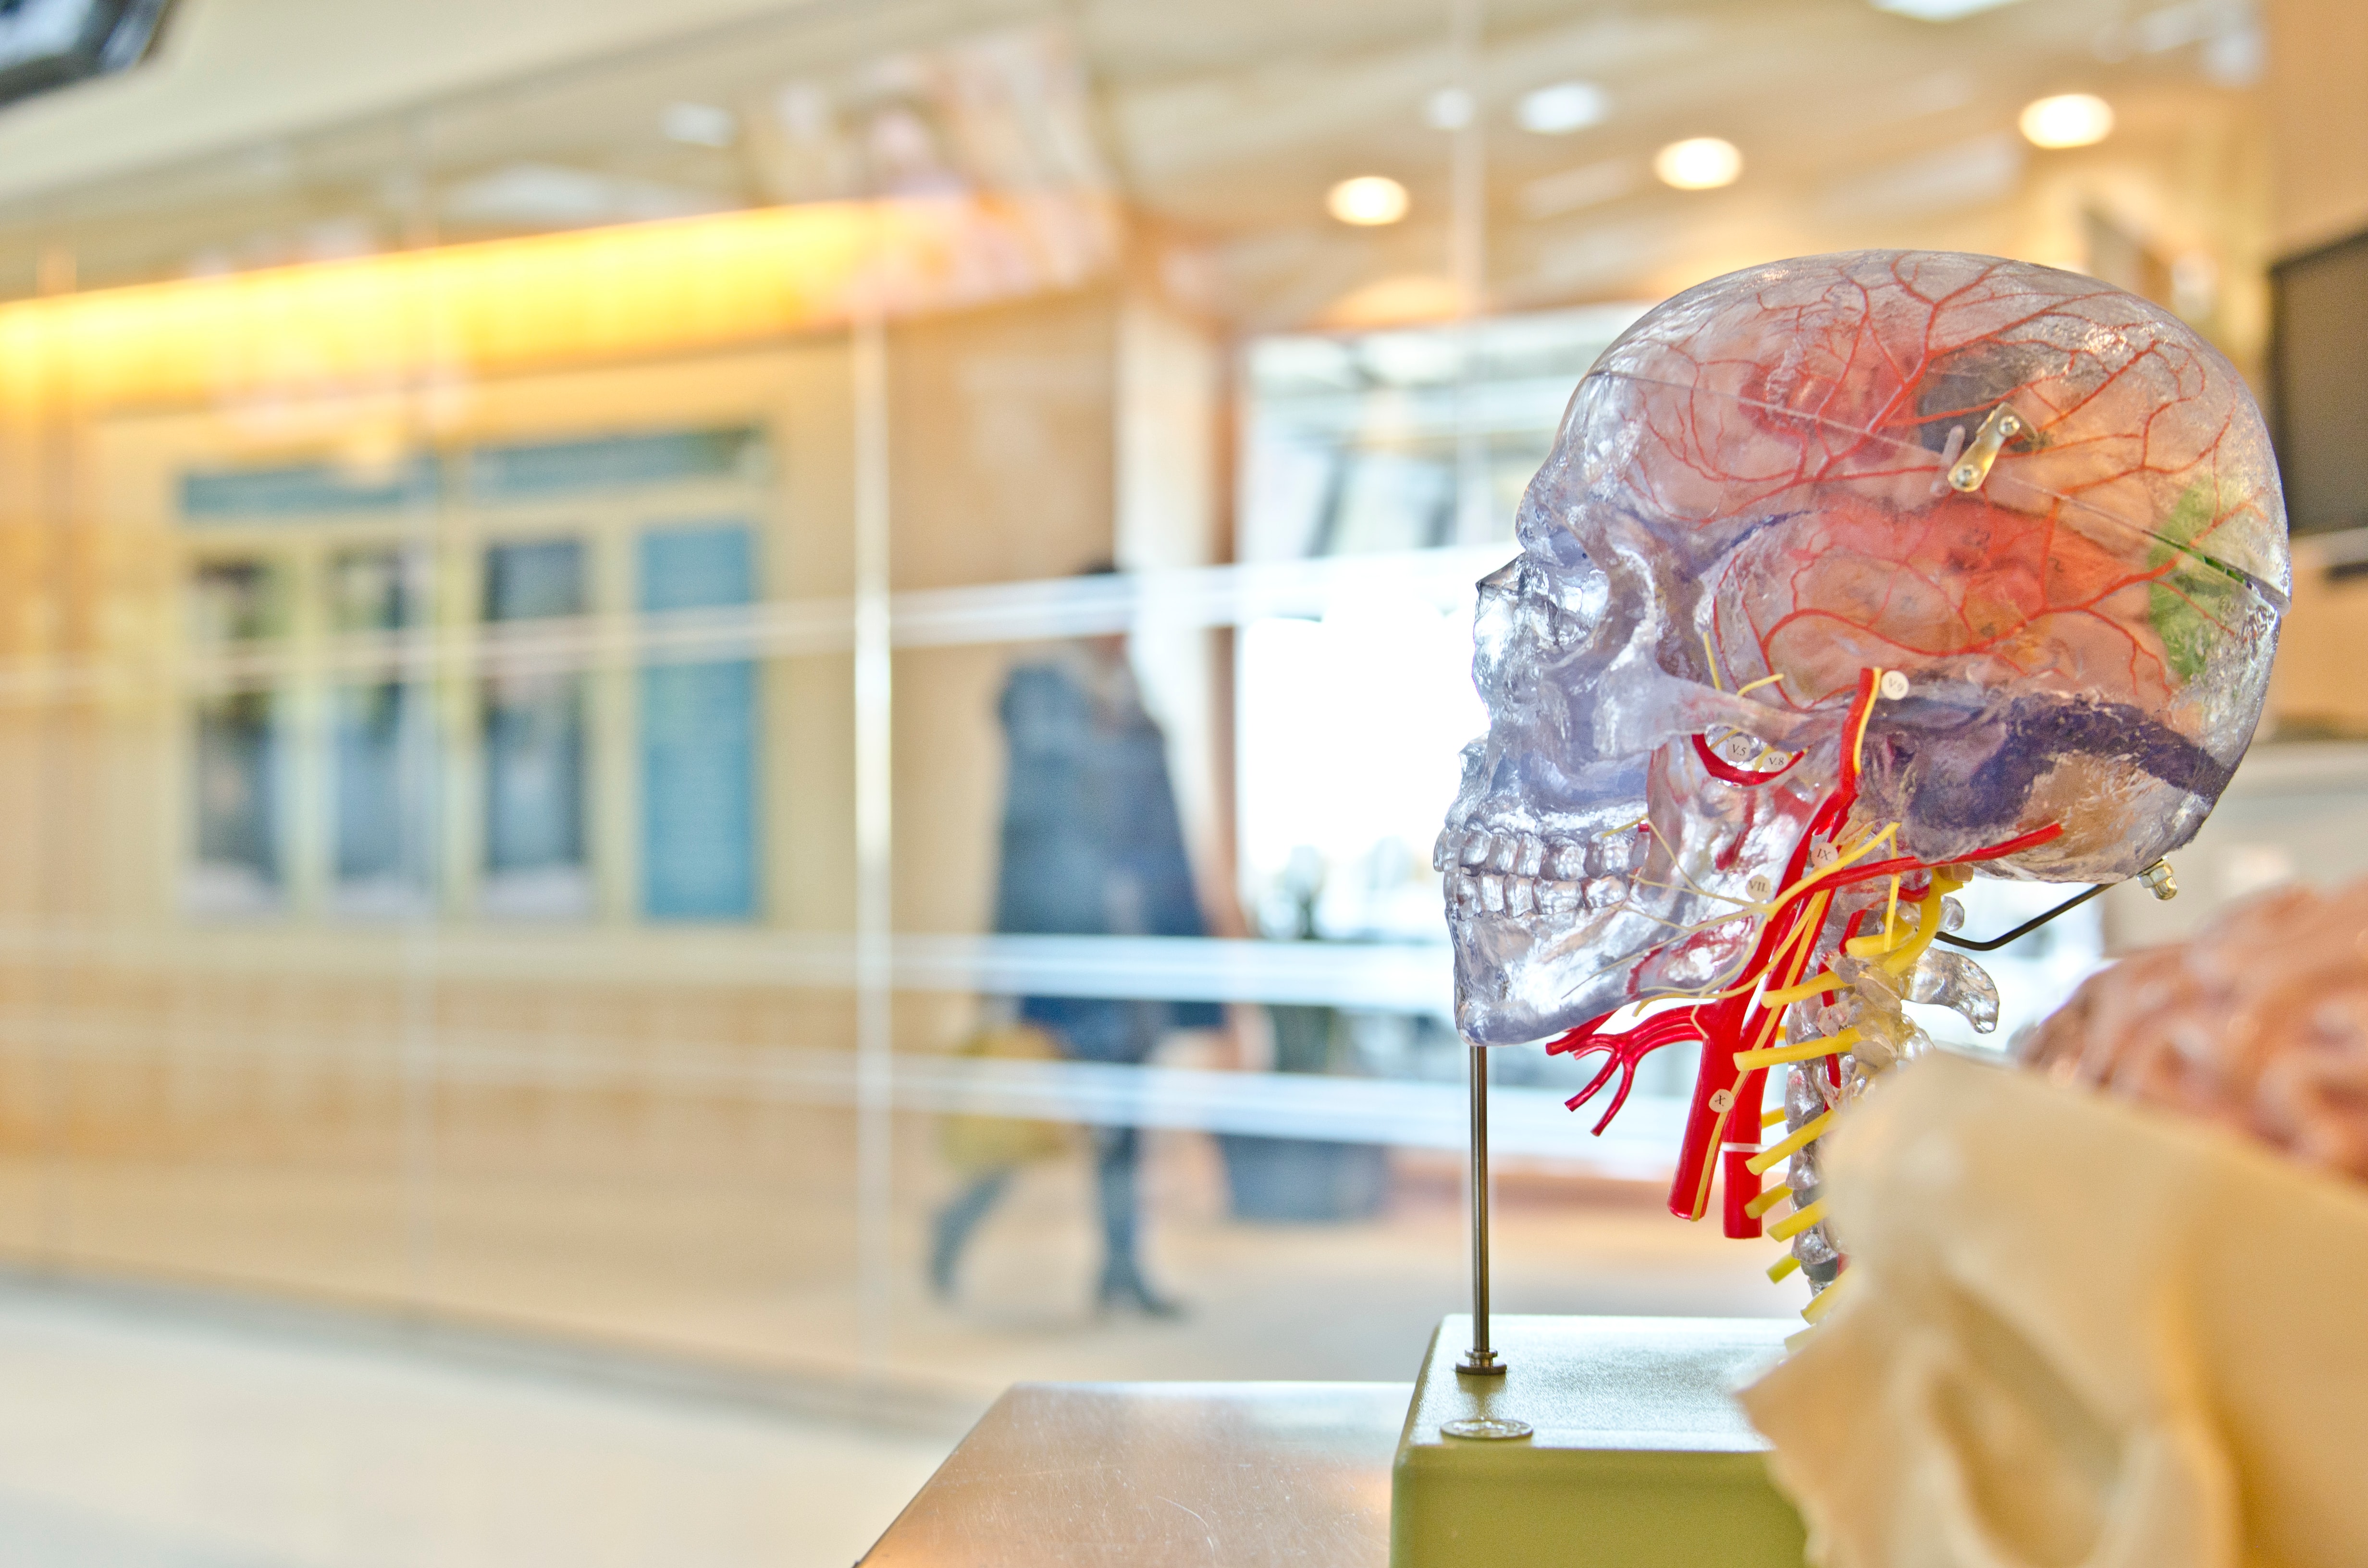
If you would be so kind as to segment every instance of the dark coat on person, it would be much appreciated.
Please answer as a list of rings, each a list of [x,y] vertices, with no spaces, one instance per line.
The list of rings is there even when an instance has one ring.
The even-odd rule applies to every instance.
[[[1197,937],[1207,932],[1195,891],[1167,764],[1164,735],[1120,672],[1101,680],[1080,661],[1031,664],[1014,669],[998,704],[1009,750],[995,925],[997,933]],[[1223,1014],[1214,1003],[1148,1003],[1106,998],[1030,996],[1021,1002],[1020,1016],[1057,1035],[1070,1054],[1087,1060],[1142,1061],[1164,1028],[1216,1027]]]

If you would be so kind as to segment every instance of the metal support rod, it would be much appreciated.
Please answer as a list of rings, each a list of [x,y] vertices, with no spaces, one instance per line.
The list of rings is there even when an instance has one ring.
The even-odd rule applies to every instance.
[[[1469,1051],[1470,1145],[1472,1221],[1473,1344],[1458,1365],[1459,1372],[1471,1375],[1500,1375],[1507,1369],[1490,1345],[1489,1188],[1487,1133],[1487,1054],[1485,1047],[1471,1043]]]

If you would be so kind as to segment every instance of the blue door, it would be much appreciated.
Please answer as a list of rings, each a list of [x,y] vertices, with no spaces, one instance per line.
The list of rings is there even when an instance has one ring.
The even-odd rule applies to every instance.
[[[752,661],[649,664],[639,672],[642,909],[652,919],[749,919],[757,914],[757,679]],[[745,606],[754,599],[755,568],[751,530],[742,524],[650,529],[638,541],[639,605],[645,613],[664,613]]]

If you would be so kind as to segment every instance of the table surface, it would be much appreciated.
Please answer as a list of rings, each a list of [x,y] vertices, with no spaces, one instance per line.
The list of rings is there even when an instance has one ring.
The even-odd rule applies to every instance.
[[[1201,1383],[1019,1384],[1000,1397],[862,1561],[863,1568],[1081,1568],[1124,1564],[1128,1568],[1382,1568],[1388,1562],[1392,1464],[1412,1390],[1401,1383]]]

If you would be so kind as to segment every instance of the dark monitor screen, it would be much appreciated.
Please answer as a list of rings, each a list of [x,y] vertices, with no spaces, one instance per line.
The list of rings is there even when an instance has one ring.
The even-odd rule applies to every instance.
[[[169,0],[0,0],[0,106],[92,77],[122,70],[142,59],[151,47]]]
[[[2368,233],[2282,262],[2271,268],[2272,335],[2271,359],[2272,422],[2289,517],[2297,533],[2368,525]]]

